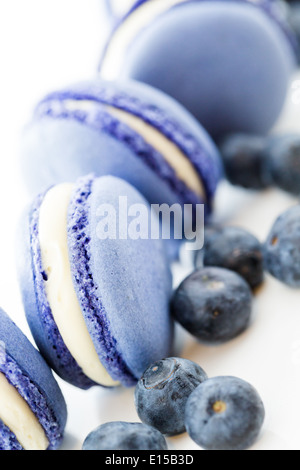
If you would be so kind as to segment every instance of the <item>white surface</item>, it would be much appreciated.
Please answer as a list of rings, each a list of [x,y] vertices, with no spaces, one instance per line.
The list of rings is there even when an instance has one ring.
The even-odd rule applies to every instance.
[[[11,0],[0,3],[1,109],[0,118],[0,190],[1,232],[0,255],[0,304],[29,337],[31,337],[24,317],[16,275],[14,241],[19,215],[28,199],[19,171],[18,158],[19,133],[27,120],[36,101],[47,92],[72,82],[93,76],[97,66],[101,42],[105,32],[100,16],[99,0]],[[265,450],[300,449],[298,400],[300,395],[300,291],[292,291],[273,279],[269,278],[255,299],[255,315],[251,328],[236,340],[223,346],[211,348],[201,346],[192,338],[186,334],[182,355],[199,363],[210,376],[221,375],[235,375],[251,382],[260,392],[266,407],[266,419],[262,436],[254,448]],[[133,390],[106,390],[95,388],[85,392],[68,385],[59,380],[67,402],[69,415],[63,449],[80,449],[84,439],[91,430],[102,423],[113,420],[137,421],[133,400]],[[272,190],[259,195],[233,189],[224,184],[220,189],[216,203],[216,216],[227,223],[237,223],[249,229],[263,240],[277,215],[296,201],[286,194]],[[297,104],[297,83],[287,100],[287,107],[277,128],[300,130],[300,104]],[[198,449],[187,435],[169,440],[170,449]],[[175,283],[190,271],[190,265],[175,268]]]

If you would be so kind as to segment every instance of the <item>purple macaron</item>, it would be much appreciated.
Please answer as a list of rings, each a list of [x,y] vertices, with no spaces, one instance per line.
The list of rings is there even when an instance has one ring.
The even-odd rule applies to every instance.
[[[40,354],[5,312],[0,309],[0,394],[1,398],[0,411],[0,450],[54,450],[58,448],[62,440],[67,417],[67,411],[65,401],[58,385],[49,367]]]
[[[24,214],[19,237],[20,263],[18,269],[26,316],[34,338],[44,357],[59,376],[70,383],[85,390],[95,385],[112,387],[120,385],[132,387],[150,363],[168,355],[172,347],[173,337],[173,326],[169,311],[169,303],[172,287],[172,280],[162,240],[139,236],[135,231],[136,218],[130,217],[130,209],[138,209],[145,213],[136,225],[148,224],[150,206],[138,191],[122,179],[110,176],[99,177],[86,176],[73,183],[64,183],[53,186],[36,198]],[[121,226],[121,219],[125,214],[120,202],[128,208],[128,230]]]
[[[105,79],[134,79],[148,84],[159,89],[173,97],[194,115],[215,140],[219,140],[227,134],[237,132],[264,134],[270,130],[279,116],[285,101],[290,80],[296,64],[297,41],[289,26],[280,0],[166,0],[162,1],[150,0],[139,0],[116,25],[104,49],[100,67],[101,76]]]
[[[156,89],[134,81],[108,82],[98,79],[78,84],[49,94],[37,105],[32,121],[25,127],[21,142],[21,165],[25,181],[31,193],[36,194],[51,185],[66,181],[74,181],[79,177],[91,173],[100,176],[109,174],[124,179],[140,191],[151,204],[205,204],[208,214],[211,210],[216,189],[222,174],[221,160],[217,149],[208,134],[186,110],[174,100]]]

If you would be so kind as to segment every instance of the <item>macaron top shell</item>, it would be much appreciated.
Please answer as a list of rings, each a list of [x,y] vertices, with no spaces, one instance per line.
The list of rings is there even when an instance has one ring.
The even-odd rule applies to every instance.
[[[67,417],[67,408],[61,391],[48,366],[42,357],[21,331],[4,312],[0,308],[0,371],[13,386],[17,389],[19,393],[27,402],[29,406],[37,417],[44,430],[49,442],[49,449],[56,449],[59,445],[62,439]],[[2,431],[7,431],[0,435],[0,446],[14,442],[18,448],[17,442],[12,433],[5,429],[5,423],[2,423]]]

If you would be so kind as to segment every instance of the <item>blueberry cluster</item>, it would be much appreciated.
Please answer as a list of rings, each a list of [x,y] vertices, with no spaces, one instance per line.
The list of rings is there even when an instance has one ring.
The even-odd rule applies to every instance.
[[[236,270],[241,274],[248,273],[246,277],[252,287],[261,282],[264,270],[280,281],[291,287],[296,288],[300,287],[300,205],[296,204],[278,217],[271,229],[263,246],[259,248],[259,242],[251,241],[249,235],[243,239],[243,251],[252,246],[252,256],[247,258],[249,263],[253,263],[252,267],[239,264],[239,259],[233,259],[234,248],[240,249],[239,242],[234,240],[233,228],[226,228],[207,232],[207,241],[204,252],[196,255],[196,266],[203,265],[223,266]],[[254,190],[263,189],[274,186],[300,199],[300,134],[284,134],[274,136],[262,137],[243,135],[233,135],[228,137],[221,146],[221,153],[223,157],[227,178],[231,184]],[[232,239],[232,246],[229,244]]]
[[[205,372],[198,364],[186,359],[170,357],[150,365],[143,374],[135,389],[135,406],[142,423],[130,423],[118,422],[106,423],[90,433],[83,444],[83,450],[167,450],[166,436],[173,436],[186,432],[194,442],[202,448],[208,450],[246,450],[254,444],[260,433],[264,421],[265,413],[264,406],[259,395],[252,385],[236,377],[222,377],[208,378]]]
[[[253,190],[260,190],[272,187],[276,187],[296,196],[300,196],[300,134],[293,134],[273,135],[264,137],[260,136],[244,134],[235,134],[227,136],[220,145],[220,150],[223,160],[227,179],[234,185]]]
[[[184,280],[175,291],[171,303],[171,310],[174,318],[190,333],[200,341],[206,343],[219,343],[233,339],[247,328],[251,320],[253,297],[264,281],[265,271],[291,288],[300,288],[300,205],[297,204],[278,217],[263,244],[250,232],[240,227],[226,226],[208,226],[205,230],[205,241],[203,249],[195,253],[195,271]],[[300,135],[288,135],[259,138],[255,136],[234,135],[229,137],[223,144],[222,151],[229,181],[246,188],[257,189],[265,188],[271,183],[295,195],[300,194]]]

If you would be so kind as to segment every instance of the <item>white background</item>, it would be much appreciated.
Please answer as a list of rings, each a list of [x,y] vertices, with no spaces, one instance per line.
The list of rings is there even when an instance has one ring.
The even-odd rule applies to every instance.
[[[0,136],[0,304],[31,339],[24,315],[16,277],[14,243],[19,215],[28,199],[19,169],[18,154],[20,132],[30,117],[34,104],[47,92],[76,81],[93,77],[96,72],[102,42],[107,30],[98,0],[7,0],[0,2],[0,81],[1,85]],[[190,335],[183,335],[184,341],[182,355],[199,363],[210,376],[223,375],[235,375],[251,382],[260,392],[266,407],[266,419],[262,436],[254,449],[300,449],[300,434],[299,430],[300,414],[299,400],[300,394],[300,291],[288,289],[270,277],[255,298],[253,323],[247,332],[229,344],[211,348],[200,346]],[[66,399],[69,415],[63,449],[80,449],[84,439],[91,430],[104,422],[115,420],[138,421],[133,402],[133,390],[105,390],[96,387],[86,392],[74,388],[58,379]],[[281,211],[296,202],[283,192],[273,190],[258,194],[253,194],[231,188],[225,184],[220,189],[216,201],[216,217],[228,223],[239,224],[249,229],[263,241],[272,223]],[[285,110],[276,130],[300,130],[300,104],[293,104],[289,95]],[[170,449],[198,449],[186,434],[169,440]],[[175,266],[175,284],[190,271],[190,265]]]

